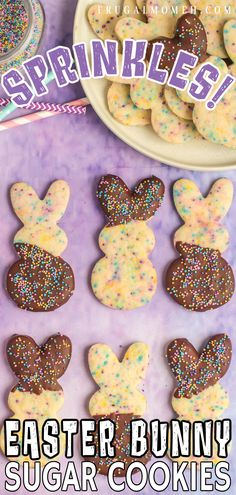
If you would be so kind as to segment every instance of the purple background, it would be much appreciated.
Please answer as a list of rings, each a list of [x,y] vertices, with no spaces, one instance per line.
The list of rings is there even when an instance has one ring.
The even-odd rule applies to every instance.
[[[171,201],[171,189],[175,180],[185,177],[195,180],[205,194],[215,178],[225,176],[234,180],[236,172],[218,173],[196,173],[175,169],[149,159],[131,149],[108,131],[90,107],[86,116],[60,116],[1,133],[0,146],[1,179],[0,184],[0,209],[2,220],[0,235],[1,250],[0,267],[2,278],[0,301],[1,349],[1,389],[0,402],[1,420],[10,415],[7,405],[7,395],[15,380],[5,360],[5,348],[7,340],[13,333],[23,333],[31,335],[40,343],[51,334],[59,331],[64,332],[72,339],[73,353],[71,364],[61,381],[65,394],[65,402],[61,417],[84,418],[88,416],[88,401],[96,387],[87,368],[87,350],[93,343],[102,342],[109,344],[120,358],[127,345],[141,340],[150,344],[151,358],[145,386],[148,403],[146,418],[168,420],[175,416],[169,403],[174,383],[164,357],[165,347],[170,340],[176,337],[188,337],[196,347],[202,345],[205,339],[218,332],[227,331],[235,344],[235,297],[224,307],[215,311],[199,314],[185,311],[168,297],[163,287],[163,280],[166,268],[176,254],[172,244],[172,234],[181,223]],[[166,188],[165,200],[157,216],[149,223],[156,235],[156,246],[151,256],[159,275],[159,285],[155,296],[148,306],[129,312],[120,312],[106,308],[95,299],[90,289],[89,278],[92,266],[100,256],[97,240],[99,232],[104,225],[104,219],[95,198],[95,189],[99,176],[106,173],[119,174],[132,187],[139,179],[155,174],[164,181]],[[9,187],[16,181],[28,181],[42,196],[51,182],[59,178],[67,180],[71,188],[71,197],[68,209],[61,223],[68,235],[69,245],[63,256],[72,266],[75,274],[76,290],[71,300],[63,307],[53,313],[35,314],[22,311],[13,304],[5,292],[5,276],[7,268],[16,258],[12,243],[13,236],[20,224],[12,211],[9,201]],[[71,37],[76,1],[48,0],[44,4],[46,12],[47,23],[43,47],[51,48],[59,44],[71,45]],[[50,101],[67,101],[83,94],[79,84],[58,91],[53,82],[50,87]],[[224,257],[236,268],[233,262],[236,245],[235,221],[236,215],[236,200],[233,205],[226,221],[231,237],[230,247]],[[231,396],[231,406],[227,413],[228,417],[235,419],[236,409],[235,380],[235,359],[227,375],[222,381]],[[230,458],[231,462],[232,488],[227,492],[234,495],[236,486],[235,471],[235,460],[236,449],[234,444]],[[101,495],[111,494],[105,478],[98,476],[97,483]],[[4,493],[4,478],[5,458],[0,455],[0,494]],[[79,471],[80,459],[77,441],[75,447],[75,461]],[[146,495],[153,492],[148,486],[141,492]],[[37,492],[41,495],[48,493],[43,488]],[[18,493],[25,494],[23,487]],[[172,494],[171,488],[164,493]],[[123,493],[130,493],[127,488]]]

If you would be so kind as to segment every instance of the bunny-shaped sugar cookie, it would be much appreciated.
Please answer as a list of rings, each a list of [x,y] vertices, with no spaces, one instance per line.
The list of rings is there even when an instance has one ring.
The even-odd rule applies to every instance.
[[[199,134],[205,139],[215,144],[222,145],[228,148],[236,149],[235,117],[236,111],[236,84],[234,82],[214,108],[210,112],[205,102],[198,102],[189,95],[187,88],[183,91],[177,91],[178,96],[185,102],[193,105],[192,120]],[[212,88],[208,95],[209,101],[222,84],[224,78],[229,74],[236,78],[236,63],[233,63],[228,67],[225,61],[218,57],[211,56],[202,64],[191,71],[189,79],[191,83],[195,75],[200,68],[209,63],[217,67],[219,71],[219,76],[217,81]],[[225,26],[225,43],[233,62],[235,61],[234,54],[234,30],[233,25],[235,25],[235,21],[229,21]]]
[[[161,180],[153,176],[142,180],[132,192],[120,178],[114,175],[106,175],[100,179],[97,191],[97,196],[109,223],[101,232],[99,238],[99,245],[105,256],[97,262],[92,272],[91,282],[93,291],[98,300],[107,306],[117,309],[133,309],[144,305],[150,301],[155,293],[157,281],[156,271],[148,257],[155,245],[155,238],[153,233],[146,223],[155,213],[160,206],[164,195],[164,186]]]
[[[92,417],[97,420],[102,419],[110,419],[114,421],[116,425],[116,432],[114,443],[116,454],[114,459],[103,459],[96,455],[94,461],[100,473],[106,475],[108,471],[110,464],[118,460],[125,462],[125,470],[133,462],[138,459],[130,458],[130,421],[143,415],[146,409],[146,399],[144,395],[139,389],[145,377],[149,359],[149,352],[148,347],[145,343],[139,342],[131,345],[126,352],[121,363],[108,345],[102,344],[95,344],[90,348],[88,358],[90,371],[99,389],[91,398],[89,404],[89,411]],[[150,454],[148,453],[138,461],[140,461],[146,464],[150,458]],[[117,475],[124,476],[124,472],[117,471]]]
[[[205,199],[194,182],[187,179],[180,179],[174,185],[173,195],[176,208],[184,223],[176,232],[174,238],[174,243],[180,257],[171,264],[167,271],[166,282],[167,290],[173,299],[186,308],[195,311],[204,311],[218,308],[230,300],[234,292],[234,276],[231,268],[221,254],[228,248],[229,238],[227,229],[223,226],[222,221],[231,205],[233,197],[233,185],[231,181],[223,178],[216,181],[213,185],[207,197]]]
[[[16,234],[14,240],[14,246],[20,259],[10,269],[7,276],[7,289],[12,299],[20,308],[32,311],[51,311],[66,303],[73,293],[74,287],[74,277],[71,267],[60,256],[67,245],[67,238],[65,233],[57,224],[65,212],[69,199],[69,185],[64,180],[56,180],[49,188],[43,200],[40,200],[37,194],[31,186],[25,183],[17,183],[12,186],[10,193],[11,201],[14,211],[24,225]]]
[[[177,339],[170,343],[167,350],[167,357],[168,363],[174,376],[177,381],[177,387],[172,397],[172,406],[174,410],[178,415],[178,419],[191,422],[210,420],[217,421],[228,407],[229,403],[228,394],[218,382],[226,373],[230,365],[232,353],[232,347],[230,339],[226,334],[218,334],[210,339],[200,354],[196,350],[188,340],[183,338]],[[214,444],[212,462],[218,462],[217,451],[216,445]],[[189,461],[201,462],[205,459],[203,457],[197,458],[190,456]],[[188,460],[182,458],[177,461],[179,462]]]
[[[64,400],[64,394],[62,388],[57,381],[65,372],[69,364],[71,357],[72,346],[69,337],[58,334],[50,337],[43,346],[38,346],[34,340],[28,336],[15,335],[9,341],[7,345],[7,356],[8,362],[14,373],[18,379],[18,383],[11,391],[9,395],[8,402],[9,408],[14,414],[11,419],[16,419],[21,421],[21,428],[19,434],[20,439],[22,435],[23,421],[27,419],[31,419],[37,420],[39,433],[41,433],[42,427],[45,421],[50,418],[57,419],[59,409],[63,406]],[[0,437],[1,450],[5,453],[4,429],[2,429]],[[16,461],[20,463],[28,460],[32,463],[29,459],[21,455]],[[42,455],[40,461],[43,466],[50,460]],[[60,439],[60,451],[63,452],[64,438],[64,434]]]

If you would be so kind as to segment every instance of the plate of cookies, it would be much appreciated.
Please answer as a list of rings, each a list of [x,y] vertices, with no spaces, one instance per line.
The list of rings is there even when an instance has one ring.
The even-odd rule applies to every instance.
[[[123,79],[119,76],[108,78],[82,80],[82,86],[94,110],[109,129],[122,140],[138,151],[149,157],[171,165],[187,169],[207,171],[223,170],[236,168],[236,84],[233,84],[213,110],[209,111],[204,102],[195,102],[186,91],[179,91],[167,85],[161,86],[145,78]],[[229,0],[227,7],[224,0],[217,1],[217,11],[214,7],[215,2],[204,0],[122,0],[104,0],[97,5],[94,0],[79,0],[74,21],[74,43],[86,42],[88,49],[90,41],[97,38],[103,40],[118,40],[120,54],[122,54],[122,44],[125,39],[148,40],[147,55],[152,44],[159,41],[164,42],[164,50],[162,55],[163,67],[171,71],[179,48],[199,55],[199,62],[196,68],[191,71],[190,80],[201,63],[209,61],[220,69],[220,77],[213,89],[214,94],[224,75],[229,73],[236,77],[236,13],[235,0]]]

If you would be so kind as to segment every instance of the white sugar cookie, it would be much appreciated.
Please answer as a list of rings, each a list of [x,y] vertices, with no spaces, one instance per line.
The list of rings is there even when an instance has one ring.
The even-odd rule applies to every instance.
[[[164,93],[156,102],[152,109],[151,121],[154,131],[164,140],[171,143],[178,144],[189,142],[195,139],[199,139],[200,137],[192,121],[188,121],[180,118],[171,111],[165,101]]]
[[[104,4],[95,4],[89,7],[87,15],[90,25],[94,32],[100,39],[104,40],[113,39],[117,39],[115,32],[115,27],[118,20],[129,15],[130,17],[134,17],[140,20],[144,20],[144,16],[138,11],[135,0],[124,0],[123,7],[123,11],[119,15],[119,9],[115,6]]]
[[[113,117],[121,123],[128,126],[144,126],[150,124],[150,111],[141,109],[135,106],[130,97],[130,87],[127,85],[117,83],[113,83],[109,88],[107,98],[109,111],[110,111]]]
[[[174,0],[147,0],[146,8],[148,23],[135,19],[130,16],[119,20],[116,25],[115,30],[117,37],[122,41],[128,38],[135,39],[135,40],[142,39],[150,41],[160,36],[172,37],[174,34],[177,20],[186,10],[189,6],[188,0],[180,0],[177,2]],[[161,8],[167,9],[167,13],[161,13]]]
[[[56,224],[64,214],[68,204],[70,193],[70,189],[68,183],[62,180],[57,180],[52,183],[43,199],[41,200],[31,185],[22,182],[14,184],[11,188],[10,195],[11,201],[14,211],[24,225],[16,234],[14,238],[14,243],[24,243],[37,246],[55,256],[59,256],[63,252],[67,245],[67,237],[65,232]]]
[[[188,120],[192,120],[193,106],[191,103],[187,103],[181,100],[177,94],[176,89],[166,85],[164,90],[164,94],[165,100],[170,110],[177,116],[183,119]]]
[[[131,345],[128,349],[122,361],[119,361],[114,353],[108,345],[104,344],[95,344],[90,348],[88,357],[90,370],[93,377],[100,389],[91,397],[89,404],[89,411],[92,416],[101,415],[107,415],[112,413],[125,414],[134,414],[139,416],[143,415],[146,409],[146,399],[143,393],[138,390],[144,379],[149,361],[149,348],[145,343],[139,342]]]
[[[192,71],[191,69],[190,75],[188,79],[190,84],[192,82],[196,74],[201,68],[204,64],[209,63],[215,66],[219,69],[220,73],[219,79],[218,79],[217,83],[213,86],[211,91],[209,92],[208,99],[209,99],[211,94],[214,93],[221,82],[222,79],[227,75],[228,71],[227,65],[226,65],[225,61],[220,58],[221,57],[210,56],[201,64],[197,65]],[[197,103],[195,99],[193,99],[188,93],[188,91],[189,83],[187,87],[184,91],[177,90],[177,94],[181,100],[187,103],[191,103],[193,104]]]
[[[202,22],[207,34],[207,51],[209,55],[217,56],[223,58],[227,58],[227,53],[225,49],[223,35],[223,28],[225,23],[231,19],[236,18],[236,7],[234,3],[235,2],[231,2],[229,8],[230,6],[230,13],[227,13],[222,7],[222,13],[217,14],[212,13],[208,14],[202,10],[200,17],[201,22]]]
[[[151,109],[158,97],[159,98],[163,91],[163,86],[155,83],[145,78],[141,78],[139,79],[135,79],[130,88],[130,96],[133,102],[138,108],[143,109]]]
[[[232,203],[233,197],[233,184],[229,179],[221,178],[214,183],[206,197],[204,197],[196,184],[192,181],[188,179],[179,179],[174,185],[173,194],[175,206],[184,223],[176,232],[174,238],[174,245],[178,242],[187,243],[191,245],[198,245],[204,248],[208,248],[218,250],[222,253],[227,249],[229,242],[229,234],[227,228],[221,223],[227,213]]]

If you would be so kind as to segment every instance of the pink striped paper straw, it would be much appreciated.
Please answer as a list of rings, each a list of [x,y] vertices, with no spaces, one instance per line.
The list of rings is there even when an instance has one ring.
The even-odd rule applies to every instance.
[[[73,106],[72,104],[73,102],[62,104],[47,103],[41,102],[33,102],[21,108],[24,110],[25,109],[40,111],[48,111],[73,114],[74,113],[80,113],[78,106],[82,106],[88,104],[88,102],[87,98],[82,98],[84,99],[76,100],[74,101],[79,103]],[[0,106],[4,106],[8,105],[11,101],[10,99],[4,98],[0,98]]]
[[[86,114],[86,106],[89,105],[89,101],[86,97],[81,99],[76,100],[63,104],[54,104],[48,103],[34,102],[26,107],[37,111],[34,113],[30,114],[3,122],[0,125],[0,131],[2,131],[13,128],[43,119],[64,113],[73,114]],[[0,99],[1,103],[3,99]]]

